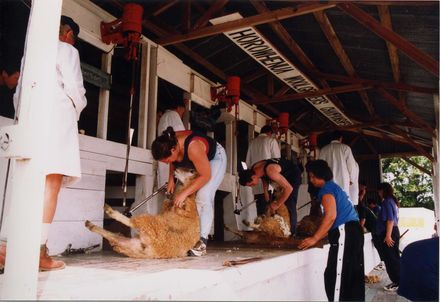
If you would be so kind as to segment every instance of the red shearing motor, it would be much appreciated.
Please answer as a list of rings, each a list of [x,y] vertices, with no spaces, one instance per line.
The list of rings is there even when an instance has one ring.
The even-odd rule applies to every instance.
[[[227,84],[217,87],[211,87],[211,99],[214,101],[219,101],[227,103],[227,110],[229,113],[232,109],[232,106],[236,106],[239,104],[240,94],[240,77],[236,76],[231,76],[227,78]]]
[[[142,24],[143,8],[141,5],[133,3],[129,3],[124,5],[122,18],[113,21],[108,23],[102,22],[100,28],[102,41],[107,44],[113,43],[116,44],[121,45],[127,48],[125,58],[129,60],[137,60],[137,52],[136,50],[142,34]]]
[[[280,134],[286,134],[289,128],[289,113],[285,112],[281,112],[278,117],[277,120],[279,124],[279,128]]]

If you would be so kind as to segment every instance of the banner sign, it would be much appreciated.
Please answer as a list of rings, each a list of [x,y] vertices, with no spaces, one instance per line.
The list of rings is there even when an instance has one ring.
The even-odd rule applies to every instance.
[[[232,31],[224,32],[225,35],[249,55],[278,78],[298,93],[302,93],[319,90],[319,88],[302,73],[290,62],[268,41],[253,27],[245,27]],[[338,126],[354,125],[330,100],[326,95],[321,96],[304,98],[309,102],[331,121]],[[214,25],[243,18],[238,12],[233,14],[209,20]]]

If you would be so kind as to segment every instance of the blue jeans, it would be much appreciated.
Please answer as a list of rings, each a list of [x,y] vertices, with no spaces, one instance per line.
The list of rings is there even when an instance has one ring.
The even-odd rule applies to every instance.
[[[214,218],[214,204],[215,194],[220,185],[223,180],[226,170],[227,163],[227,159],[226,154],[224,149],[221,145],[217,143],[217,148],[215,156],[210,162],[211,173],[211,177],[209,181],[197,192],[196,196],[196,200],[197,208],[200,219],[200,237],[207,239],[212,227],[213,222]]]

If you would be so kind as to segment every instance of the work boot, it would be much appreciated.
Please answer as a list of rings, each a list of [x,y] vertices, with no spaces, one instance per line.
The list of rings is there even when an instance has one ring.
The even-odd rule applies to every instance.
[[[3,270],[5,265],[6,251],[6,246],[5,244],[1,244],[0,247],[0,270]]]
[[[48,254],[48,250],[46,245],[42,245],[40,249],[40,253],[39,268],[40,271],[45,271],[60,270],[65,268],[65,264],[63,261],[57,260],[53,260]]]

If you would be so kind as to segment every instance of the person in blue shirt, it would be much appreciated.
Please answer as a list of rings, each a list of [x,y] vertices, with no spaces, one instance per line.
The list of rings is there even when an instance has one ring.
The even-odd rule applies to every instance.
[[[397,199],[394,195],[394,191],[392,187],[389,183],[383,182],[378,186],[378,195],[383,200],[376,224],[376,232],[378,235],[380,244],[379,248],[383,257],[387,273],[392,282],[383,288],[387,291],[395,291],[398,289],[400,280],[400,259],[399,244],[400,234],[398,226],[398,208],[399,204]]]
[[[318,229],[314,235],[301,241],[299,245],[299,249],[306,249],[314,245],[328,234],[328,238],[330,246],[326,268],[324,274],[324,278],[326,294],[329,301],[357,301],[365,299],[364,266],[364,258],[363,249],[364,239],[358,216],[348,196],[333,180],[333,173],[325,160],[316,160],[307,163],[306,168],[310,183],[319,189],[318,198],[324,210],[324,214],[323,219]]]

